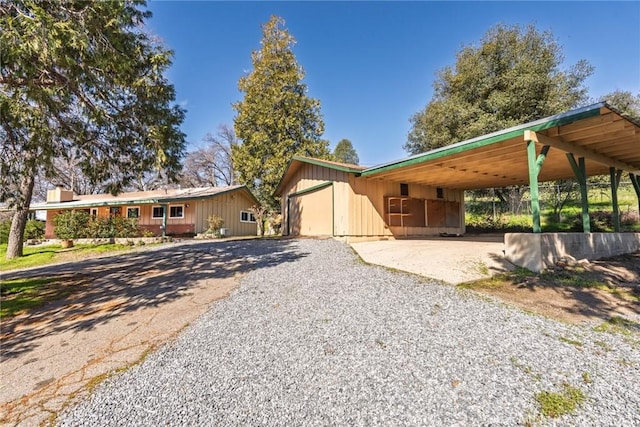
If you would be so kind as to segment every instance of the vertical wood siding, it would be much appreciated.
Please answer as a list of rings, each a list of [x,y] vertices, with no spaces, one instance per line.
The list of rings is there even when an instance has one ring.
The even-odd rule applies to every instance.
[[[195,210],[195,233],[202,233],[208,228],[207,219],[210,215],[216,215],[222,217],[224,220],[223,228],[227,228],[229,236],[245,236],[257,234],[257,223],[241,222],[240,211],[247,211],[255,202],[248,197],[244,191],[236,191],[228,193],[224,193],[209,199],[200,200],[192,203],[191,205]]]
[[[292,227],[292,234],[300,234],[299,224],[309,221],[311,217],[299,218],[299,216],[313,215],[317,221],[324,221],[320,217],[316,218],[319,212],[327,211],[322,218],[326,218],[330,212],[327,208],[328,200],[326,196],[311,204],[305,203],[304,211],[297,205],[291,207],[291,212],[288,212],[287,203],[289,196],[303,190],[329,181],[333,181],[333,232],[334,236],[373,237],[423,235],[432,235],[444,232],[451,233],[464,233],[464,191],[444,189],[444,199],[437,199],[436,187],[409,184],[409,198],[447,202],[446,222],[437,226],[419,226],[416,221],[424,222],[425,208],[410,225],[404,227],[387,225],[385,197],[392,196],[400,196],[400,182],[358,177],[354,174],[343,172],[320,166],[304,163],[293,175],[284,189],[281,201],[283,221],[283,233],[287,233],[288,214],[292,214],[288,224]],[[418,202],[422,205],[422,201],[413,200],[413,205]],[[314,206],[312,215],[308,206]],[[451,207],[458,208],[457,212],[451,211]],[[328,192],[330,187],[319,191]],[[319,230],[321,225],[316,226]]]

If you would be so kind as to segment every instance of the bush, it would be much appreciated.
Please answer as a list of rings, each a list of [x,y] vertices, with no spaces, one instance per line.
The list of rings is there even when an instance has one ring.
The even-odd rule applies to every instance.
[[[84,211],[65,211],[60,213],[53,218],[54,230],[54,234],[60,239],[73,239],[89,237],[87,233],[91,219],[90,215]]]
[[[33,219],[27,221],[25,228],[24,236],[24,240],[31,239],[43,239],[45,232],[45,223],[42,221]]]
[[[11,225],[12,220],[10,219],[5,219],[1,221],[0,222],[0,244],[7,243]]]
[[[92,217],[87,213],[83,211],[67,211],[57,215],[54,219],[54,232],[58,238],[65,239],[92,238],[96,239],[101,238],[131,238],[140,236],[141,232],[137,224],[137,219],[132,219],[120,217]]]
[[[214,234],[218,235],[220,234],[220,230],[224,224],[224,219],[221,217],[214,214],[215,215],[210,215],[207,219],[208,228],[205,232],[205,234]]]

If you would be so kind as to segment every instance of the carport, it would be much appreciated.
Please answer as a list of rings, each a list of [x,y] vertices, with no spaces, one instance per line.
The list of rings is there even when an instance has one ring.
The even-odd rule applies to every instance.
[[[604,102],[585,107],[479,137],[410,157],[363,170],[360,176],[368,178],[435,186],[451,189],[465,190],[522,185],[530,185],[533,234],[513,233],[505,235],[506,255],[512,262],[539,272],[556,261],[559,257],[596,258],[640,250],[640,233],[620,233],[617,191],[622,174],[627,172],[640,202],[640,126]],[[542,233],[540,222],[540,207],[537,188],[540,182],[572,178],[577,180],[581,191],[583,233]],[[591,233],[586,181],[589,176],[609,174],[615,233]]]

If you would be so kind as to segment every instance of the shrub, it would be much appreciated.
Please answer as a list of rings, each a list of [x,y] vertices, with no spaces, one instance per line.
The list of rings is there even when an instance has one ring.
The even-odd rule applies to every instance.
[[[204,233],[209,234],[214,234],[218,235],[220,232],[220,230],[224,224],[224,219],[221,217],[214,214],[215,215],[211,215],[207,218],[208,230]]]
[[[41,239],[44,237],[45,229],[45,223],[42,221],[33,219],[27,221],[25,228],[24,235],[24,240],[31,239]]]
[[[54,234],[61,239],[75,239],[88,237],[87,234],[88,229],[91,218],[87,212],[83,211],[65,211],[55,216],[53,220],[54,228]]]
[[[5,219],[1,221],[0,222],[0,244],[8,242],[8,238],[10,230],[12,220],[9,218],[10,219]]]

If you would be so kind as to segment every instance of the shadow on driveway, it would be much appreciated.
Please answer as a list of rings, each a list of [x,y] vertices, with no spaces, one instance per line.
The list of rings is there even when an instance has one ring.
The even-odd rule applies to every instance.
[[[156,307],[188,294],[190,288],[203,280],[233,277],[238,274],[294,261],[309,254],[298,251],[291,240],[267,239],[216,242],[188,242],[176,244],[166,248],[148,250],[140,252],[45,267],[3,274],[3,279],[37,277],[60,278],[67,281],[70,276],[82,284],[79,291],[64,299],[52,302],[29,313],[2,322],[2,351],[0,361],[10,359],[35,348],[34,340],[47,335],[72,330],[90,330],[97,325],[121,314],[149,306]]]

